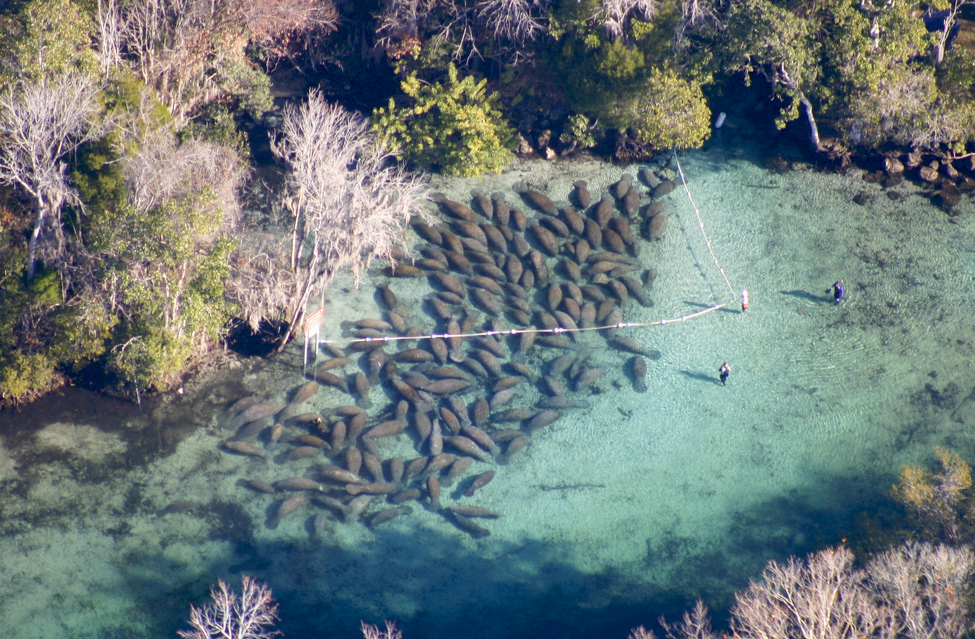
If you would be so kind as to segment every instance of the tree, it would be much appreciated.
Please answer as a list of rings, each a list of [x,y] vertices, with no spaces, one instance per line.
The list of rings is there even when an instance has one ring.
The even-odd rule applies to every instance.
[[[673,71],[653,68],[650,73],[646,90],[627,106],[627,111],[621,121],[628,127],[635,128],[639,141],[659,151],[677,147],[683,149],[700,147],[709,136],[711,112],[704,97],[701,85],[686,80]]]
[[[24,4],[18,14],[0,20],[0,87],[18,82],[32,82],[42,79],[53,80],[65,75],[92,75],[97,69],[96,57],[89,46],[92,29],[91,19],[79,6],[70,0],[34,0]]]
[[[29,83],[19,83],[0,94],[0,183],[14,184],[22,188],[32,199],[34,211],[34,222],[29,244],[27,263],[27,280],[34,278],[38,242],[45,225],[51,226],[59,245],[63,245],[63,236],[59,216],[63,204],[77,201],[77,195],[67,180],[65,158],[83,143],[98,136],[98,129],[92,125],[99,110],[96,98],[97,88],[88,77],[75,74],[52,80],[44,79]]]
[[[732,611],[732,627],[737,636],[746,639],[858,639],[875,636],[875,632],[883,627],[884,617],[860,584],[864,578],[863,572],[853,569],[853,553],[844,547],[825,550],[810,556],[806,562],[791,557],[785,565],[773,561],[764,569],[760,582],[752,582],[746,591],[736,595],[736,603]]]
[[[284,348],[294,331],[300,327],[309,300],[315,291],[323,292],[340,268],[350,267],[357,280],[374,257],[389,259],[418,204],[426,195],[425,180],[394,163],[386,147],[370,134],[368,122],[359,115],[327,102],[318,91],[312,91],[304,103],[286,107],[282,124],[272,141],[272,152],[289,166],[281,196],[289,226],[288,247],[267,244],[267,258],[254,258],[261,253],[254,251],[238,260],[247,267],[238,273],[237,300],[258,302],[242,309],[251,327],[283,310],[289,323],[279,348]],[[254,269],[266,269],[268,281],[277,282],[287,293],[262,302],[246,295],[246,277],[253,279]],[[278,300],[284,299],[286,306],[278,308]]]
[[[191,606],[190,624],[194,630],[177,632],[182,639],[270,639],[283,633],[269,628],[278,620],[278,607],[272,598],[272,591],[266,585],[245,575],[242,580],[243,591],[239,596],[223,580],[218,580],[217,586],[210,589],[211,602],[199,608]]]
[[[972,485],[971,468],[958,454],[948,449],[936,447],[935,452],[942,468],[937,474],[915,466],[902,466],[898,483],[893,486],[892,495],[910,514],[925,535],[935,539],[944,539],[952,543],[969,542],[973,539],[972,523],[969,516],[971,512],[971,489]]]
[[[810,143],[817,150],[821,144],[812,103],[808,97],[821,79],[821,66],[818,58],[820,45],[815,38],[815,23],[809,18],[793,13],[767,0],[742,0],[731,5],[724,20],[725,28],[719,44],[720,55],[724,56],[724,66],[727,71],[744,74],[746,84],[750,84],[753,74],[761,74],[771,86],[775,94],[786,102],[776,123],[782,129],[786,123],[797,118],[801,106],[808,126]]]
[[[515,137],[513,131],[497,108],[498,95],[486,91],[487,80],[475,81],[472,75],[460,78],[456,67],[452,63],[448,69],[447,83],[428,85],[421,82],[414,72],[401,84],[409,103],[399,107],[391,97],[388,107],[374,111],[373,130],[390,149],[414,167],[439,169],[445,173],[465,177],[478,176],[486,172],[500,172],[510,160]]]

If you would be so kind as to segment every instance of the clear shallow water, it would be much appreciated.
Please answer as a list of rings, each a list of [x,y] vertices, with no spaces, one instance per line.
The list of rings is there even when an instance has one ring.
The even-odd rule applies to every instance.
[[[475,498],[478,504],[505,512],[487,539],[472,539],[421,508],[375,530],[345,525],[312,540],[308,509],[273,526],[271,500],[239,487],[241,477],[276,479],[299,474],[308,464],[287,466],[219,453],[218,408],[247,393],[280,398],[300,382],[300,350],[273,361],[227,365],[226,383],[191,388],[174,406],[129,407],[72,391],[20,413],[0,415],[0,627],[5,637],[171,636],[218,577],[238,582],[241,572],[269,582],[281,604],[282,628],[291,637],[356,636],[359,620],[398,619],[408,639],[450,636],[625,636],[629,627],[678,613],[700,596],[719,613],[768,560],[835,542],[848,531],[851,514],[875,506],[903,463],[926,463],[935,444],[948,445],[973,459],[971,302],[975,277],[975,238],[970,205],[957,225],[904,184],[897,203],[860,179],[800,171],[773,175],[749,158],[717,150],[681,158],[716,253],[735,289],[749,288],[752,308],[742,316],[712,263],[683,190],[670,194],[672,218],[665,238],[644,249],[643,262],[658,269],[653,308],[630,307],[625,319],[636,322],[678,317],[724,301],[732,306],[683,323],[635,329],[628,333],[662,352],[649,366],[649,393],[636,394],[619,369],[624,359],[593,334],[579,341],[592,361],[609,369],[588,410],[573,411],[543,432]],[[622,169],[592,162],[518,164],[507,175],[445,186],[458,200],[475,187],[490,193],[523,179],[564,201],[575,179],[587,178],[594,191],[617,180]],[[341,280],[332,287],[326,336],[337,336],[339,320],[379,316],[371,285],[356,291]],[[839,277],[847,282],[847,299],[837,308],[823,291]],[[348,396],[330,390],[317,395],[319,408],[349,403]],[[419,282],[393,282],[402,300],[427,291]],[[184,499],[202,504],[189,512],[158,515],[160,509]],[[717,367],[726,359],[734,368],[726,388],[717,383]],[[851,204],[861,189],[877,195],[869,206]],[[407,440],[389,451],[411,457]]]

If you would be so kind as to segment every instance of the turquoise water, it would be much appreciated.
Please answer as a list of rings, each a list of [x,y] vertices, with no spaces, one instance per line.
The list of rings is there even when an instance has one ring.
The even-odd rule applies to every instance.
[[[627,308],[627,322],[658,322],[727,302],[728,307],[687,321],[624,330],[662,354],[649,364],[647,394],[636,393],[620,368],[625,360],[594,333],[579,338],[578,351],[606,371],[587,409],[573,410],[538,434],[471,502],[503,512],[486,539],[473,539],[422,508],[373,530],[352,523],[315,536],[309,507],[275,524],[273,499],[241,488],[241,478],[274,480],[302,473],[312,461],[283,464],[220,452],[222,409],[245,393],[280,399],[301,382],[301,354],[298,346],[273,362],[227,360],[219,382],[191,382],[172,406],[148,402],[140,409],[73,390],[0,420],[0,626],[4,637],[171,637],[218,577],[237,583],[243,573],[268,582],[281,602],[282,628],[289,637],[357,636],[359,620],[397,619],[407,638],[619,635],[664,613],[672,617],[702,596],[721,618],[733,595],[771,559],[809,551],[847,535],[853,513],[877,507],[902,463],[929,463],[934,445],[948,445],[975,460],[971,300],[975,278],[975,232],[970,201],[955,224],[906,183],[894,188],[903,196],[895,202],[859,177],[820,174],[807,168],[771,174],[758,158],[719,149],[680,157],[729,289],[710,258],[690,202],[680,187],[667,197],[672,217],[664,238],[645,247],[640,259],[660,272],[652,290],[655,306]],[[503,176],[437,185],[460,200],[472,189],[507,192],[521,180],[565,201],[574,179],[586,178],[594,192],[616,181],[624,169],[591,161],[517,164]],[[341,320],[380,316],[371,282],[356,290],[341,277],[330,290],[325,336],[341,340]],[[396,280],[390,284],[411,309],[410,324],[433,328],[417,302],[430,289],[421,281]],[[348,396],[329,388],[314,399],[317,410],[352,402]],[[838,278],[847,284],[847,298],[836,307],[824,291]],[[408,439],[382,443],[389,455],[413,456]],[[749,289],[751,308],[743,315],[730,293]],[[375,387],[371,394],[374,416],[390,401]],[[726,387],[716,381],[722,360],[734,367]],[[197,505],[183,512],[159,512],[183,500]],[[851,202],[861,190],[875,196],[866,207]],[[533,389],[521,398],[527,404],[540,396]]]

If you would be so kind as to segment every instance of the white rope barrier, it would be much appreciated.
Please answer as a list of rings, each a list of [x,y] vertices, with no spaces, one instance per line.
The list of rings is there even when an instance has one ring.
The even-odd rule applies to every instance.
[[[727,304],[718,304],[687,315],[683,315],[677,318],[663,319],[651,322],[620,322],[611,325],[577,328],[556,327],[552,328],[514,328],[502,330],[490,330],[468,333],[434,333],[417,336],[382,336],[337,340],[319,340],[320,345],[329,344],[346,346],[357,343],[387,342],[408,341],[439,338],[444,339],[490,336],[517,335],[528,333],[543,334],[552,334],[577,333],[639,327],[659,326],[686,321],[723,308]]]
[[[376,336],[336,340],[318,340],[319,346],[328,344],[347,346],[359,343],[413,341],[428,339],[448,339],[510,335],[512,336],[529,333],[557,335],[567,333],[575,333],[655,326],[663,326],[668,324],[682,322],[707,314],[725,307],[727,304],[717,304],[693,313],[675,318],[665,318],[652,322],[620,322],[610,325],[579,328],[556,327],[552,328],[515,328],[500,330],[490,330],[468,333],[434,333],[417,336],[404,336],[400,335]],[[690,192],[685,175],[679,162],[675,148],[674,159],[685,191],[697,218],[699,227],[714,264],[724,280],[731,294],[732,300],[737,301],[738,297],[724,270],[720,265],[714,252],[712,243],[705,230],[701,214]]]
[[[712,243],[705,230],[700,212],[696,204],[693,199],[675,149],[673,156],[683,185],[688,198],[697,217],[699,227],[704,238],[705,244],[709,251],[715,266],[723,278],[727,285],[733,301],[739,299],[724,270],[719,263],[713,249]]]

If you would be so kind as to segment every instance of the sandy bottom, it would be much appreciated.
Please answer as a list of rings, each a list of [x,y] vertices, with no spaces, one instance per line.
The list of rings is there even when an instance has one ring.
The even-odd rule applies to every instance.
[[[648,393],[636,393],[621,367],[628,356],[607,348],[601,334],[584,334],[575,346],[580,355],[606,370],[586,409],[573,410],[542,431],[470,501],[505,514],[484,524],[492,535],[475,540],[416,503],[411,514],[371,530],[360,524],[337,524],[316,535],[310,506],[276,523],[274,498],[242,488],[242,479],[273,481],[304,473],[317,461],[286,462],[230,455],[217,447],[228,434],[221,409],[243,394],[282,399],[301,382],[301,345],[271,362],[238,366],[227,383],[206,388],[202,402],[181,419],[91,411],[73,423],[60,414],[22,426],[30,433],[0,439],[0,624],[7,638],[170,636],[183,624],[190,603],[203,603],[210,583],[249,574],[269,583],[281,603],[282,628],[289,637],[356,636],[359,620],[397,619],[407,638],[532,636],[625,636],[630,627],[679,612],[700,596],[720,613],[767,561],[839,541],[854,513],[875,507],[903,463],[928,463],[934,445],[949,445],[971,461],[975,452],[970,303],[975,279],[975,230],[970,203],[957,225],[905,183],[896,202],[859,178],[803,170],[772,174],[745,156],[715,150],[684,155],[681,162],[727,284],[708,253],[692,204],[681,187],[668,196],[671,218],[665,238],[645,247],[640,261],[659,270],[651,309],[633,304],[624,315],[629,322],[658,322],[724,303],[729,307],[683,322],[623,330],[662,354],[649,364]],[[514,204],[513,183],[524,182],[562,201],[576,179],[586,178],[594,193],[619,179],[625,169],[593,161],[520,163],[501,176],[437,185],[454,198],[503,190]],[[378,273],[359,289],[341,277],[330,290],[324,337],[343,341],[342,321],[380,316],[373,284],[389,280]],[[434,331],[418,300],[430,291],[425,281],[396,279],[389,284],[411,310],[409,324]],[[135,464],[138,444],[179,426],[188,436]],[[319,411],[352,402],[347,394],[324,388],[310,404]],[[409,459],[416,454],[407,437],[382,442],[383,452]],[[823,291],[838,278],[846,281],[847,298],[837,307]],[[732,294],[748,288],[752,307],[742,315]],[[734,367],[726,387],[716,379],[722,360]],[[375,418],[391,399],[373,387]],[[851,202],[862,189],[877,196],[865,207]],[[527,360],[536,368],[559,353],[548,351]],[[519,400],[528,406],[543,395],[527,388]],[[454,485],[445,491],[444,503],[458,499]]]

